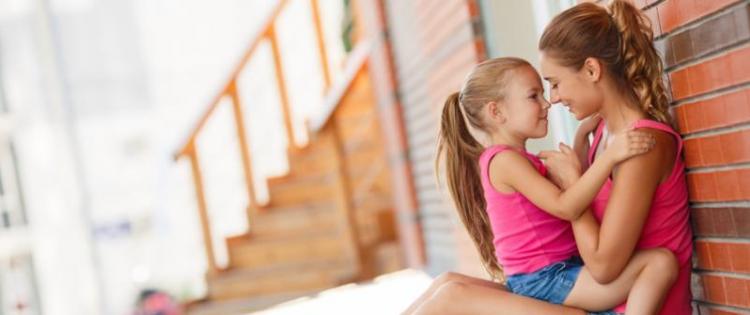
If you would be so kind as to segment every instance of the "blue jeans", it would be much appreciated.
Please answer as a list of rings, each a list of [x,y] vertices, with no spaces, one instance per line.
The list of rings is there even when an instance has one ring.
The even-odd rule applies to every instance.
[[[555,304],[562,304],[571,291],[583,266],[582,260],[578,256],[574,256],[566,260],[554,263],[536,271],[531,273],[510,275],[507,279],[507,286],[513,293],[549,302]],[[612,315],[617,313],[610,311],[603,312],[592,312],[587,314],[598,315]]]

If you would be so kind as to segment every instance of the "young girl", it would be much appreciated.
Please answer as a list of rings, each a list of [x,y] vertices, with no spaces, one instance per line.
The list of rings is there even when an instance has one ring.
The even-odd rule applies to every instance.
[[[524,150],[527,139],[544,137],[547,132],[547,111],[550,105],[544,98],[541,79],[532,66],[520,58],[500,58],[486,61],[476,66],[465,82],[460,92],[450,96],[444,105],[437,157],[445,156],[448,186],[461,218],[479,250],[486,269],[498,279],[501,271],[505,273],[508,288],[514,293],[558,304],[563,304],[593,311],[604,311],[614,307],[628,298],[634,306],[628,309],[628,314],[653,314],[658,312],[662,299],[676,276],[676,261],[669,251],[656,249],[637,253],[620,276],[607,284],[597,283],[578,257],[576,246],[569,221],[577,219],[588,207],[616,164],[633,156],[647,152],[654,143],[654,138],[640,131],[627,131],[616,136],[608,148],[573,185],[563,192],[546,177],[546,169],[538,157]],[[418,314],[445,314],[446,310],[425,300],[436,292],[428,292],[407,313],[414,311]],[[466,122],[486,136],[488,146],[484,147],[472,136]],[[561,145],[561,151],[572,152],[571,148]]]

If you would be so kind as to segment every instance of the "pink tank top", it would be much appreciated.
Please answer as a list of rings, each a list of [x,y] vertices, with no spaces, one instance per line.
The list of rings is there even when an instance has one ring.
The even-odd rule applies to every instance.
[[[689,222],[688,193],[684,170],[684,164],[681,156],[683,145],[680,135],[667,125],[651,120],[643,119],[635,122],[633,128],[646,128],[659,130],[673,135],[677,143],[677,157],[672,171],[667,180],[658,185],[654,195],[649,213],[636,249],[645,249],[659,247],[670,249],[675,255],[680,265],[679,276],[668,294],[660,314],[679,315],[692,315],[690,284],[692,246],[692,232]],[[595,217],[601,224],[613,185],[612,180],[608,179],[595,198],[591,206]],[[598,127],[589,154],[589,163],[592,163],[605,126],[603,122]],[[624,304],[614,310],[624,312],[625,308]]]
[[[578,254],[570,223],[552,216],[536,206],[519,192],[511,193],[503,193],[496,190],[491,184],[489,174],[489,163],[495,155],[506,150],[515,150],[525,156],[543,176],[546,176],[546,169],[539,158],[525,151],[521,152],[509,146],[498,145],[487,148],[481,155],[479,159],[482,182],[487,211],[494,237],[495,254],[506,276],[523,273],[530,273],[556,262],[562,261],[570,257]]]

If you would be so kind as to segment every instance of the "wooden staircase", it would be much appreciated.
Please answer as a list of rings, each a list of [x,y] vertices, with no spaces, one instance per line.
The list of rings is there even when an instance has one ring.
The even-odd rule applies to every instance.
[[[251,218],[251,228],[247,233],[226,239],[229,256],[229,267],[207,274],[208,295],[205,299],[191,303],[188,309],[191,314],[226,314],[247,312],[301,296],[313,294],[322,290],[351,282],[361,281],[402,268],[395,229],[389,180],[373,101],[361,96],[371,94],[367,73],[363,72],[356,78],[352,88],[326,126],[312,138],[309,145],[303,148],[289,150],[290,171],[286,176],[268,179],[270,202]],[[340,199],[349,201],[355,224],[353,228],[342,212]],[[348,230],[356,230],[354,243]],[[350,189],[342,191],[343,180]]]
[[[350,282],[365,281],[377,275],[401,269],[403,265],[397,240],[390,177],[374,94],[367,63],[367,50],[360,49],[360,60],[348,62],[344,74],[335,82],[330,82],[330,75],[324,70],[327,85],[331,85],[326,96],[328,111],[309,132],[309,143],[303,147],[292,144],[287,152],[290,169],[286,175],[267,179],[270,201],[262,206],[256,201],[252,180],[251,156],[263,152],[249,152],[236,80],[240,70],[235,71],[227,84],[207,110],[176,155],[176,160],[187,156],[191,163],[209,268],[206,274],[207,296],[185,304],[189,314],[242,314]],[[243,234],[227,238],[228,266],[218,267],[215,259],[199,161],[199,153],[195,141],[208,117],[213,113],[221,98],[227,96],[231,99],[242,157],[243,169],[247,185],[249,230]],[[287,2],[282,0],[270,18],[261,37],[270,40],[277,50],[274,21]],[[292,137],[286,92],[283,78],[276,80],[282,95],[282,109],[288,140]],[[239,69],[246,63],[260,39],[256,39],[240,64]],[[320,33],[316,0],[311,0],[319,39]],[[325,51],[321,47],[323,69],[327,69]],[[276,76],[283,73],[277,60]]]

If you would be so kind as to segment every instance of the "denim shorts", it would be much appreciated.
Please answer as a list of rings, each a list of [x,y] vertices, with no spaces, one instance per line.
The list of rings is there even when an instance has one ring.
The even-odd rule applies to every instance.
[[[573,287],[583,266],[582,260],[578,256],[574,256],[566,260],[554,263],[536,271],[531,273],[511,275],[507,279],[507,286],[511,292],[555,304],[562,304],[572,290]],[[613,315],[618,313],[609,310],[604,312],[592,312],[586,314],[597,315]]]

